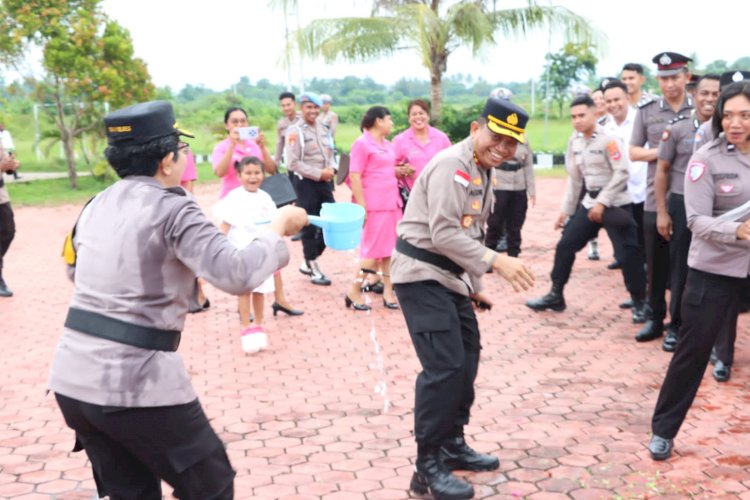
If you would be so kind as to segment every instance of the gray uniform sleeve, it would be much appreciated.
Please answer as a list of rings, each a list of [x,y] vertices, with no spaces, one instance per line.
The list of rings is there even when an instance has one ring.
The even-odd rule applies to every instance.
[[[272,274],[289,262],[289,253],[283,240],[274,233],[265,233],[245,248],[237,249],[228,240],[205,216],[200,208],[195,202],[189,201],[176,211],[164,230],[177,258],[197,275],[205,279],[213,285],[222,290],[235,295],[250,293]]]
[[[285,130],[282,130],[282,126],[281,121],[277,125],[277,141],[275,149],[274,160],[278,166],[280,165],[284,148],[285,140]]]
[[[702,155],[696,153],[690,160],[688,169],[703,168],[699,176],[693,174],[697,179],[692,181],[689,175],[685,175],[684,190],[684,196],[688,227],[695,237],[725,243],[738,243],[736,232],[741,223],[733,221],[721,221],[713,216],[713,211],[715,192],[715,186],[713,176],[710,170],[710,165]]]
[[[623,151],[623,146],[622,141],[618,138],[611,136],[606,146],[606,160],[612,168],[612,177],[607,185],[603,188],[596,201],[608,207],[612,207],[616,197],[627,189],[627,183],[629,174],[626,157]]]
[[[676,151],[677,141],[675,140],[675,136],[672,132],[672,126],[668,126],[663,133],[662,138],[658,146],[657,155],[657,159],[665,161],[672,164],[676,155]]]
[[[535,185],[535,178],[533,160],[533,152],[529,143],[527,142],[526,146],[527,152],[524,168],[524,172],[526,184],[527,196],[536,196]]]
[[[573,152],[573,144],[576,139],[574,138],[569,141],[566,156],[566,168],[569,175],[566,190],[561,207],[561,211],[569,216],[574,214],[578,203],[583,183],[583,175],[580,167],[577,163],[581,159],[577,160]]]
[[[469,187],[464,186],[454,180],[457,168],[465,172],[465,168],[459,164],[454,157],[448,157],[439,161],[435,167],[427,195],[429,213],[428,222],[432,244],[437,252],[449,258],[464,269],[471,276],[482,276],[493,262],[496,254],[484,246],[481,242],[470,237],[462,227],[462,221],[467,200]],[[479,280],[472,279],[472,284],[478,284]],[[480,285],[475,291],[482,290]],[[491,189],[487,185],[484,189]]]
[[[647,135],[647,129],[644,119],[645,113],[641,107],[637,112],[631,135],[630,142],[630,146],[644,147],[648,140]]]

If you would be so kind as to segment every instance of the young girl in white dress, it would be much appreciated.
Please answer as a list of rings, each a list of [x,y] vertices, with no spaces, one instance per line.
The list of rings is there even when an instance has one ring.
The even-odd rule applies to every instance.
[[[221,220],[221,229],[237,248],[244,248],[264,230],[264,226],[272,220],[276,211],[276,206],[269,194],[259,189],[264,179],[262,160],[254,156],[249,156],[234,164],[242,185],[230,191],[214,208],[215,215]],[[241,341],[243,350],[247,353],[254,353],[267,348],[267,335],[263,327],[264,294],[274,292],[274,280],[272,275],[249,295],[240,295],[238,300],[241,328]],[[251,302],[254,322],[251,326]]]

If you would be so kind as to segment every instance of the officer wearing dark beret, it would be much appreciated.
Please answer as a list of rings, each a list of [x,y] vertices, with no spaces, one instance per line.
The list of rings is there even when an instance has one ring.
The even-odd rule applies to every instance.
[[[178,185],[186,165],[186,144],[179,141],[181,135],[191,136],[178,128],[171,105],[163,100],[139,104],[111,113],[104,120],[108,145],[104,156],[122,179],[97,195],[84,208],[66,245],[65,260],[75,288],[63,332],[52,363],[49,383],[68,426],[75,431],[76,450],[85,449],[92,466],[99,496],[120,499],[162,499],[161,480],[174,487],[174,496],[181,499],[233,499],[233,471],[220,439],[211,427],[198,400],[182,360],[177,351],[190,301],[197,293],[196,274],[225,291],[235,294],[249,293],[290,259],[281,236],[295,234],[307,220],[301,208],[283,207],[267,231],[244,249],[237,250],[206,217],[194,198]]]
[[[464,437],[464,426],[468,423],[474,398],[474,383],[479,365],[480,336],[474,307],[489,309],[492,301],[482,292],[482,279],[486,271],[493,270],[510,282],[516,291],[529,288],[534,279],[530,271],[519,259],[501,254],[483,245],[483,228],[491,210],[494,167],[513,158],[518,144],[526,142],[525,127],[529,116],[522,108],[506,100],[491,97],[487,101],[481,116],[471,124],[470,137],[438,153],[427,165],[414,184],[403,218],[397,228],[398,238],[391,265],[391,276],[411,338],[422,367],[416,381],[414,434],[419,449],[410,488],[416,493],[424,494],[430,491],[435,499],[468,499],[475,495],[472,486],[451,474],[451,470],[495,470],[500,464],[496,457],[478,453],[468,446]]]
[[[688,116],[694,107],[692,98],[686,93],[685,87],[691,77],[687,66],[691,59],[675,52],[659,52],[652,60],[657,66],[656,76],[662,96],[639,105],[630,142],[630,161],[648,161],[646,197],[644,208],[644,238],[647,263],[648,299],[651,310],[651,318],[635,336],[636,341],[643,342],[661,338],[666,327],[674,334],[678,326],[664,325],[667,309],[665,297],[669,265],[669,243],[657,232],[657,208],[654,187],[657,159],[657,149],[665,129],[670,121],[681,115]]]

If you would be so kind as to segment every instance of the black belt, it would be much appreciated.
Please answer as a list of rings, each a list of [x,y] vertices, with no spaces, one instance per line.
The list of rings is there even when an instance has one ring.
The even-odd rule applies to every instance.
[[[598,189],[596,190],[587,190],[588,195],[593,199],[596,199],[599,194],[600,194],[601,190],[602,189]]]
[[[145,349],[173,352],[177,350],[181,337],[181,331],[166,330],[129,323],[93,312],[70,307],[66,318],[65,327],[97,337],[128,345]]]
[[[513,161],[515,162],[504,162],[498,166],[496,168],[503,171],[517,171],[524,167],[523,166],[520,162]]]
[[[396,243],[396,250],[406,255],[421,261],[429,263],[447,271],[460,275],[464,272],[464,269],[447,257],[417,247],[398,237]]]

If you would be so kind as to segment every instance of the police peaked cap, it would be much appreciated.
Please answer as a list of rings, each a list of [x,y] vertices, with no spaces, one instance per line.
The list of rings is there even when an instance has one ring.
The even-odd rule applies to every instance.
[[[722,88],[732,83],[744,80],[750,80],[750,71],[735,70],[737,71],[729,71],[721,74],[720,79],[720,87]]]
[[[172,105],[168,102],[163,100],[140,103],[112,112],[104,118],[106,135],[109,145],[141,145],[157,139],[173,135],[180,135],[190,137],[194,137],[191,133],[180,129],[176,123]]]
[[[675,52],[661,52],[652,58],[652,62],[657,65],[657,76],[662,76],[662,77],[674,75],[683,71],[684,71],[688,63],[693,61],[691,58]]]
[[[491,97],[487,100],[481,115],[487,120],[487,126],[492,132],[512,137],[522,144],[525,143],[525,127],[529,118],[528,114],[522,108],[510,101],[495,97]]]

